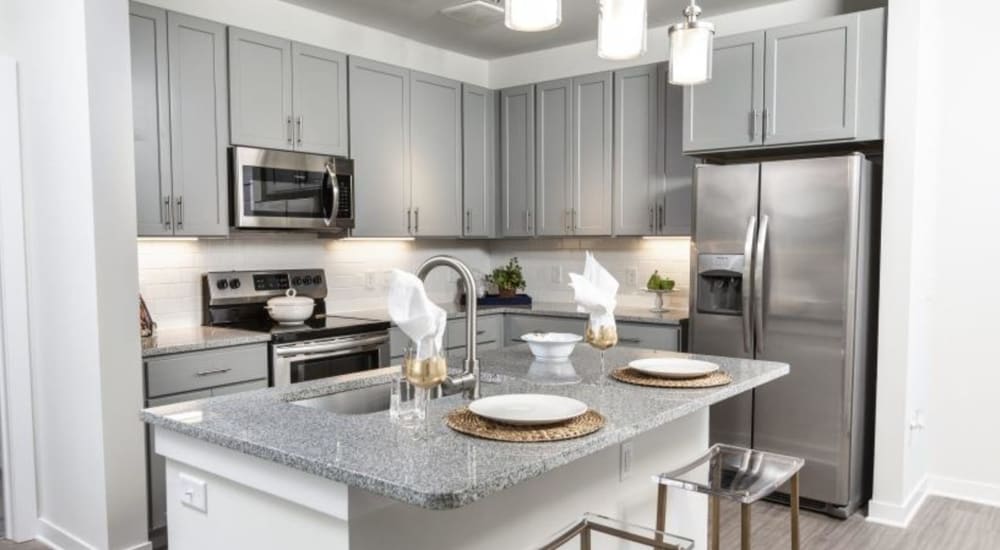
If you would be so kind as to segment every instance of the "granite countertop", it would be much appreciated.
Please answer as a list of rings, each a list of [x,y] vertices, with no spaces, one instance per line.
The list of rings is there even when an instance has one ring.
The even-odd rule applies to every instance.
[[[216,327],[195,326],[197,327],[158,329],[153,336],[141,338],[142,355],[144,358],[169,354],[194,351],[270,341],[272,336],[267,333]]]
[[[588,315],[576,311],[576,304],[555,302],[536,302],[529,306],[479,306],[478,311],[479,316],[506,314],[565,317],[585,319]],[[688,311],[684,309],[675,309],[662,313],[654,313],[647,308],[631,307],[618,307],[615,312],[616,320],[624,322],[633,322],[675,325],[688,318]],[[390,320],[387,312],[384,308],[358,311],[331,313],[333,315],[382,320]],[[465,318],[465,307],[454,304],[442,304],[437,304],[446,310],[449,319]]]
[[[598,351],[580,344],[570,358],[581,381],[571,385],[541,385],[533,380],[538,368],[525,345],[481,353],[483,396],[534,391],[578,398],[607,417],[607,425],[595,434],[567,441],[539,443],[508,443],[483,440],[457,433],[444,426],[443,415],[467,402],[460,394],[432,401],[428,411],[429,434],[422,439],[391,421],[387,411],[358,415],[343,415],[296,405],[289,402],[382,383],[390,379],[392,367],[334,381],[329,379],[281,388],[272,388],[143,410],[141,416],[147,423],[243,453],[431,510],[458,508],[657,427],[787,374],[790,366],[783,363],[617,348],[608,351],[608,365],[620,365],[637,358],[656,356],[690,356],[716,361],[733,377],[733,383],[718,388],[674,390],[627,385],[601,375]],[[449,358],[450,366],[457,368],[461,360]]]

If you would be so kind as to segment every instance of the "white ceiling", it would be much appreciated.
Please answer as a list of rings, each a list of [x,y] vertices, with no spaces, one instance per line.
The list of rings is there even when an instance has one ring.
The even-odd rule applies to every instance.
[[[563,0],[562,24],[557,29],[535,33],[514,32],[506,28],[502,20],[484,27],[475,27],[454,20],[438,13],[442,8],[462,3],[466,0],[284,0],[284,1],[406,37],[417,41],[477,57],[491,59],[596,39],[598,0]],[[648,0],[648,24],[653,27],[679,21],[687,0]],[[780,0],[700,0],[699,4],[707,16],[773,3]]]

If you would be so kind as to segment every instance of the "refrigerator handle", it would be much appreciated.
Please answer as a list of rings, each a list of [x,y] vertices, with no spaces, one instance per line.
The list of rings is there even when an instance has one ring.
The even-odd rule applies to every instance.
[[[757,241],[757,245],[754,266],[754,280],[753,284],[754,296],[754,306],[756,341],[757,352],[761,354],[764,350],[765,343],[764,330],[765,332],[764,320],[764,276],[766,252],[766,245],[768,233],[769,217],[765,215],[761,218],[760,231]]]
[[[752,352],[751,305],[751,271],[752,265],[754,237],[757,229],[757,216],[751,216],[748,221],[745,240],[744,249],[743,281],[742,304],[742,320],[744,352]]]

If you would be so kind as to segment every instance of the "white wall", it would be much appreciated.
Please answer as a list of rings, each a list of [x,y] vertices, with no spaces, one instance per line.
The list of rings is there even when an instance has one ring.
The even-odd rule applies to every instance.
[[[488,61],[421,43],[386,32],[277,0],[149,0],[144,3],[256,31],[287,38],[353,55],[357,55],[482,86],[488,85]]]
[[[131,548],[146,542],[142,427],[136,415],[141,399],[139,344],[136,335],[136,278],[134,235],[134,212],[127,4],[124,0],[13,0],[3,3],[4,36],[0,46],[19,63],[20,116],[31,349],[40,536],[64,548]]]

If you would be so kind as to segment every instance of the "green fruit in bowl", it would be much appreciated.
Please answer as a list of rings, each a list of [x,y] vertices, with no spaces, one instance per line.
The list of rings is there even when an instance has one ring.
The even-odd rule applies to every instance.
[[[675,281],[669,278],[661,278],[659,286],[659,290],[666,291],[672,291],[675,285]]]
[[[663,281],[658,272],[659,271],[655,271],[651,276],[647,282],[647,289],[652,290],[656,290],[660,289]]]

